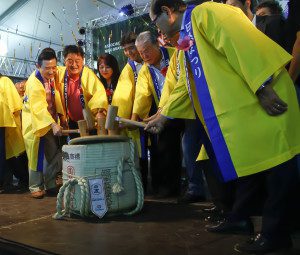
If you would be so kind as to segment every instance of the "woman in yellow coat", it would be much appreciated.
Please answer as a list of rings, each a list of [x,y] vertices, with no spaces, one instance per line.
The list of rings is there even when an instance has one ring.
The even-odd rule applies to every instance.
[[[22,102],[16,89],[13,83],[9,78],[5,77],[0,74],[0,145],[1,149],[0,154],[0,172],[1,176],[0,180],[2,183],[5,173],[6,165],[5,161],[10,158],[18,156],[25,151],[25,149],[21,129],[20,112],[22,108]]]

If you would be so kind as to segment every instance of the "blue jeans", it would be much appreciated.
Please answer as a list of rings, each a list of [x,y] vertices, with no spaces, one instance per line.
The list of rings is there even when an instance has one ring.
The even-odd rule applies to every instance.
[[[202,144],[200,136],[199,122],[195,120],[185,120],[185,127],[184,134],[182,140],[182,145],[184,161],[185,162],[188,180],[188,188],[187,193],[194,195],[201,196],[205,196],[204,180],[203,176],[203,172],[199,164],[196,160]]]

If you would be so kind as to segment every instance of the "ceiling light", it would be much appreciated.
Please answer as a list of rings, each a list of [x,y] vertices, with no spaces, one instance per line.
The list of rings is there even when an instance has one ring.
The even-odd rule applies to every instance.
[[[78,46],[82,47],[83,46],[85,45],[85,40],[79,39],[77,41]]]
[[[132,5],[130,4],[123,6],[119,11],[119,15],[122,16],[127,15],[125,16],[130,16],[134,14],[134,9]]]

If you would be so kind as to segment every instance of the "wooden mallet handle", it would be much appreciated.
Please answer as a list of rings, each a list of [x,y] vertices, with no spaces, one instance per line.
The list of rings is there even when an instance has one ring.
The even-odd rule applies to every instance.
[[[129,119],[125,119],[120,117],[116,117],[115,120],[122,123],[129,124],[135,126],[144,128],[146,127],[146,123],[142,122],[134,121]]]
[[[80,129],[70,129],[68,130],[62,130],[62,134],[76,134],[74,133],[78,134],[80,133],[79,130]]]

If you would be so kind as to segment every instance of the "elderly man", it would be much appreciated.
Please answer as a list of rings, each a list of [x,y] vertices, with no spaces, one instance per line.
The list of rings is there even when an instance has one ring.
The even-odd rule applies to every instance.
[[[58,88],[63,101],[65,112],[68,122],[67,124],[70,129],[78,128],[77,121],[86,119],[88,124],[88,128],[92,129],[95,125],[95,119],[100,118],[105,118],[105,114],[108,104],[105,90],[103,85],[93,71],[84,65],[84,53],[81,47],[74,45],[66,45],[63,52],[65,67],[58,67]]]
[[[175,49],[159,47],[156,37],[148,31],[138,34],[135,44],[141,57],[143,58],[144,64],[139,73],[136,86],[136,90],[132,116],[132,120],[140,120],[145,118],[157,111],[158,106],[164,85],[166,73],[169,66],[170,59]],[[160,134],[158,138],[152,136],[151,147],[151,158],[152,156],[151,175],[152,187],[155,194],[162,197],[178,195],[179,191],[181,166],[180,147],[180,135],[182,122],[173,120],[166,131]]]
[[[46,192],[50,195],[54,195],[57,191],[55,182],[57,173],[62,170],[62,159],[61,148],[58,136],[62,135],[62,128],[58,123],[59,118],[63,117],[63,108],[59,92],[56,89],[54,77],[55,78],[57,63],[56,55],[54,50],[50,48],[45,48],[38,57],[38,69],[31,74],[27,81],[23,108],[22,113],[22,130],[29,163],[29,188],[31,192],[31,196],[38,199],[43,198]]]
[[[199,123],[196,121],[194,112],[192,108],[190,107],[190,113],[185,112],[186,119],[184,121],[184,129],[182,135],[182,150],[183,158],[185,165],[187,182],[185,183],[186,189],[182,192],[182,196],[178,198],[178,203],[193,203],[200,202],[205,200],[205,188],[202,168],[205,163],[201,162],[202,164],[196,161],[198,154],[199,150],[202,145],[200,136],[198,130]],[[181,83],[185,84],[186,80],[182,75],[182,73],[178,64],[179,60],[179,52],[177,49],[170,61],[170,65],[166,76],[164,86],[162,93],[161,99],[159,103],[159,110],[157,114],[160,112],[167,103],[172,90],[177,86],[176,83]],[[201,160],[208,159],[203,149],[203,156]],[[152,120],[155,115],[150,117],[147,121]],[[189,101],[183,103],[191,104]]]
[[[151,3],[150,16],[160,30],[175,41],[180,38],[178,45],[184,52],[181,56],[180,64],[186,72],[187,86],[178,87],[174,89],[167,104],[157,118],[149,123],[146,129],[155,132],[160,132],[167,120],[165,116],[176,117],[178,113],[183,114],[185,110],[180,104],[183,100],[191,100],[198,117],[203,125],[201,132],[210,159],[213,160],[220,176],[226,181],[238,178],[237,196],[229,219],[215,228],[215,232],[230,232],[243,229],[252,230],[249,220],[249,212],[251,208],[247,208],[249,201],[254,198],[254,193],[260,186],[261,181],[267,183],[268,197],[264,203],[261,233],[249,242],[235,245],[236,250],[249,253],[265,253],[292,246],[291,239],[284,223],[285,217],[287,196],[294,185],[297,177],[295,156],[300,153],[300,130],[295,128],[300,121],[299,108],[293,83],[284,67],[291,59],[290,55],[255,28],[239,9],[212,2],[208,2],[198,6],[186,6],[182,0],[153,0]],[[245,49],[244,45],[253,45]]]

